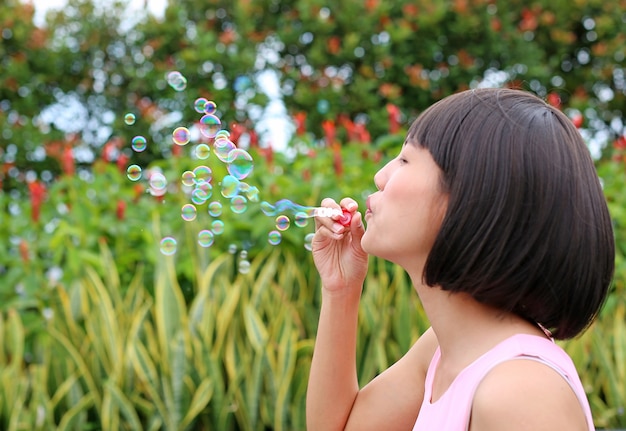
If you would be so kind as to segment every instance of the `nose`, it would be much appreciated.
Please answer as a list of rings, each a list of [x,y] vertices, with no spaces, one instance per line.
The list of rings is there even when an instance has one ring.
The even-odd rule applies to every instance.
[[[384,187],[387,181],[387,169],[388,164],[387,164],[381,168],[375,175],[374,177],[374,181],[375,185],[378,190],[383,190]]]

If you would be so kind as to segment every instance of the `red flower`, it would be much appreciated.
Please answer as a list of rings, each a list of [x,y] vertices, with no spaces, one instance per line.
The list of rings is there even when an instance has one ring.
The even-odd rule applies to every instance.
[[[120,171],[120,172],[124,173],[126,172],[128,163],[130,159],[129,156],[124,153],[120,153],[118,157],[116,162],[117,166]]]
[[[394,134],[398,132],[400,127],[400,115],[401,117],[400,109],[395,105],[391,104],[387,104],[386,108],[389,116],[388,118],[389,124],[389,133]]]
[[[577,113],[571,119],[572,122],[576,128],[578,128],[582,127],[584,120],[583,114]]]
[[[614,148],[621,150],[622,150],[626,149],[626,136],[622,135],[615,140],[614,144]]]
[[[19,246],[19,250],[21,258],[26,263],[30,261],[28,244],[25,240],[22,239],[20,242]]]
[[[72,147],[66,145],[64,149],[61,162],[63,171],[66,175],[73,176],[75,172],[75,163],[73,155]]]
[[[259,146],[259,139],[258,135],[254,130],[250,130],[249,132],[250,142],[250,147],[253,148],[258,148]]]
[[[294,120],[296,124],[296,133],[299,137],[300,136],[304,135],[306,132],[306,116],[307,116],[306,112],[299,112],[295,114],[294,115]]]
[[[333,145],[333,166],[336,176],[341,177],[343,173],[343,162],[339,145]]]
[[[30,195],[30,200],[32,212],[31,213],[31,217],[34,222],[38,222],[40,217],[40,213],[41,205],[45,197],[46,188],[44,184],[36,180],[28,183],[28,187]]]
[[[324,120],[322,123],[322,127],[324,131],[327,145],[332,146],[335,141],[336,134],[336,130],[335,123],[331,120]]]
[[[556,93],[552,92],[548,94],[547,99],[548,104],[558,109],[560,109],[561,103],[561,99],[559,95]]]
[[[356,140],[359,142],[364,143],[370,143],[371,141],[371,136],[368,130],[366,129],[365,124],[361,123],[359,123],[355,125]]]
[[[124,220],[125,216],[126,205],[125,201],[124,201],[120,199],[117,203],[116,210],[116,218],[121,221]]]

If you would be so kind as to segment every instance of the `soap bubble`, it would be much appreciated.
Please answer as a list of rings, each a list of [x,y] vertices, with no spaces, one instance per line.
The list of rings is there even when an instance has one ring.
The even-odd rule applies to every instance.
[[[194,172],[190,171],[184,171],[181,177],[181,180],[182,184],[189,187],[194,185],[196,176]]]
[[[213,114],[216,112],[217,108],[217,104],[213,101],[207,101],[207,102],[205,105],[204,112],[207,114]]]
[[[197,210],[195,206],[192,204],[186,204],[182,206],[181,213],[181,217],[186,221],[191,221],[195,220],[197,214]]]
[[[275,223],[276,221],[276,228],[280,231],[284,231],[288,229],[290,225],[290,220],[287,216],[283,215],[281,215],[276,218]]]
[[[208,209],[208,213],[213,217],[219,217],[222,213],[222,205],[219,201],[214,201],[209,204]]]
[[[224,222],[220,220],[214,220],[211,225],[211,231],[216,235],[221,235],[224,231]]]
[[[134,164],[127,167],[127,177],[132,181],[137,181],[141,178],[142,174],[142,170],[140,166]]]
[[[300,211],[295,214],[295,218],[294,223],[297,227],[303,228],[301,227],[306,227],[308,223],[308,218],[306,213]]]
[[[231,198],[238,194],[239,187],[240,183],[238,179],[230,175],[225,175],[221,183],[221,194],[226,198]]]
[[[167,181],[164,175],[160,172],[155,172],[150,175],[149,184],[153,192],[163,191],[166,189],[167,185]]]
[[[177,249],[177,241],[172,237],[167,236],[169,237],[164,237],[160,242],[160,250],[162,254],[170,256],[171,255],[175,254]]]
[[[198,234],[198,244],[201,246],[206,248],[211,246],[214,242],[214,235],[212,231],[208,230],[204,229],[206,230],[201,230]]]
[[[187,84],[187,80],[180,72],[176,71],[172,71],[167,74],[166,77],[168,83],[174,90],[178,91],[182,91],[186,88]]]
[[[200,131],[205,137],[210,138],[214,138],[217,133],[221,128],[221,123],[220,119],[216,116],[212,114],[206,114],[201,118],[199,123],[200,125]]]
[[[304,239],[304,246],[306,250],[311,251],[312,249],[312,242],[314,237],[314,233],[310,233],[306,235]]]
[[[202,143],[197,146],[195,150],[195,154],[198,159],[203,160],[209,158],[210,154],[210,147],[206,144]]]
[[[206,106],[208,102],[207,98],[202,97],[198,98],[194,101],[194,110],[199,113],[205,113]]]
[[[247,200],[244,196],[236,195],[238,196],[234,196],[231,200],[231,210],[233,213],[240,214],[246,211],[247,209]]]
[[[202,185],[198,185],[192,192],[191,197],[192,202],[197,205],[201,205],[205,203],[212,195],[212,186],[208,183],[203,183]]]
[[[127,113],[124,118],[124,121],[126,125],[131,125],[135,124],[136,118],[134,114],[132,113]]]
[[[206,182],[210,182],[212,179],[212,171],[210,167],[203,165],[201,165],[194,168],[193,173],[195,176],[194,183],[199,184]]]
[[[174,143],[181,146],[185,145],[190,141],[191,135],[189,130],[185,127],[182,127],[182,126],[175,129],[172,134],[173,139]]]
[[[229,155],[232,151],[236,149],[236,147],[234,143],[228,139],[222,137],[215,140],[213,145],[214,151],[216,155],[221,161],[225,163],[229,163]]]
[[[242,274],[246,274],[250,272],[251,266],[250,262],[247,260],[240,260],[238,264],[238,272]]]
[[[227,159],[228,166],[227,167],[228,173],[240,180],[246,178],[252,172],[253,166],[253,159],[251,155],[245,150],[241,149],[234,149],[229,152]]]
[[[141,136],[135,136],[131,141],[131,145],[132,149],[136,152],[143,152],[147,147],[147,141],[145,137]]]
[[[276,230],[273,230],[268,233],[268,240],[269,244],[274,245],[278,245],[281,241],[282,237],[280,232]]]

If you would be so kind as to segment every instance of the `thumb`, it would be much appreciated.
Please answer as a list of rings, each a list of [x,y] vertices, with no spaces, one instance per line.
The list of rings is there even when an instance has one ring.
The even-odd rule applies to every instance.
[[[362,217],[361,213],[357,211],[353,214],[350,225],[350,230],[354,241],[358,242],[360,248],[360,241],[364,234],[365,230],[363,224]]]

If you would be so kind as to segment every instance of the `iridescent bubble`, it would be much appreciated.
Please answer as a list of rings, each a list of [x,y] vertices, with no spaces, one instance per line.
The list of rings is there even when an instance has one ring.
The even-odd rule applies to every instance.
[[[201,246],[206,248],[211,246],[214,242],[214,234],[212,231],[208,230],[201,230],[198,234],[198,244]]]
[[[186,88],[187,84],[187,80],[180,72],[176,71],[172,71],[167,74],[166,77],[168,83],[174,90],[178,91],[182,91]]]
[[[194,180],[196,184],[200,184],[206,182],[210,182],[212,179],[212,171],[210,167],[203,165],[201,165],[194,168],[193,172],[195,176],[195,180]]]
[[[177,241],[172,237],[167,236],[169,237],[164,237],[160,242],[160,250],[162,254],[167,255],[172,255],[176,253],[177,247]]]
[[[308,222],[308,217],[306,213],[302,212],[297,212],[295,215],[294,224],[298,227],[302,228],[307,226]]]
[[[208,213],[213,217],[219,217],[222,213],[222,205],[219,201],[214,201],[209,204],[208,209]]]
[[[191,195],[191,199],[194,204],[199,205],[203,204],[211,197],[212,193],[212,187],[207,183],[203,183],[211,188],[205,189],[207,188],[198,187],[193,190]]]
[[[201,97],[197,98],[194,102],[194,108],[196,112],[201,113],[205,113],[206,106],[208,102],[207,98]]]
[[[275,223],[276,221],[276,228],[281,231],[284,231],[288,229],[290,225],[290,219],[285,215],[281,215],[276,218]]]
[[[250,272],[251,266],[250,262],[247,260],[240,260],[238,264],[238,272],[242,274],[246,274]]]
[[[230,207],[232,212],[237,214],[241,214],[247,210],[247,200],[244,196],[239,195],[235,196],[231,199],[231,205]]]
[[[251,155],[245,150],[241,149],[233,149],[228,155],[227,162],[228,164],[227,169],[230,174],[240,180],[246,178],[252,172],[253,168],[253,159]]]
[[[131,125],[135,124],[136,118],[134,114],[132,113],[127,113],[124,118],[124,121],[126,125]]]
[[[243,260],[247,260],[248,255],[248,251],[244,249],[245,250],[241,250],[241,252],[239,254],[239,258]]]
[[[221,183],[221,194],[226,198],[231,198],[237,195],[240,183],[238,179],[230,175],[225,175]]]
[[[217,140],[221,139],[225,139],[229,140],[230,136],[230,132],[224,129],[220,129],[216,134],[214,139]]]
[[[221,123],[220,119],[216,116],[212,114],[206,114],[201,118],[199,123],[200,127],[200,131],[205,137],[210,138],[214,138],[217,133],[221,128]]]
[[[195,149],[195,153],[197,158],[201,160],[204,160],[210,157],[210,147],[206,144],[203,143],[198,145]]]
[[[191,221],[195,220],[197,214],[197,210],[195,206],[191,204],[186,204],[182,206],[181,213],[181,217],[186,221]]]
[[[229,155],[236,147],[233,142],[226,138],[220,138],[215,140],[213,147],[216,155],[220,160],[225,163],[229,163]]]
[[[184,171],[182,175],[181,180],[182,184],[189,187],[194,185],[195,183],[195,173],[191,171]]]
[[[185,127],[180,126],[182,127],[178,127],[173,131],[172,135],[174,143],[181,146],[185,145],[190,141],[191,135],[189,130]]]
[[[269,244],[274,245],[278,245],[281,241],[282,237],[280,232],[276,230],[273,230],[268,233],[268,240]]]
[[[147,141],[145,137],[141,136],[135,136],[131,141],[131,146],[134,151],[139,152],[143,152],[147,147]]]
[[[167,185],[167,181],[165,176],[160,172],[155,172],[150,175],[149,183],[150,187],[154,191],[161,191],[166,189]]]
[[[254,202],[259,202],[259,189],[255,186],[251,186],[245,192],[245,194],[249,201]]]
[[[207,101],[207,102],[205,105],[204,112],[207,114],[213,114],[216,112],[217,108],[217,104],[213,101]]]
[[[312,249],[312,242],[314,237],[314,233],[310,233],[306,235],[304,239],[304,246],[306,250],[311,251]]]
[[[228,253],[234,255],[237,251],[237,245],[231,243],[228,248]]]
[[[142,174],[142,170],[140,166],[134,164],[127,167],[127,177],[132,181],[137,181],[141,178]]]
[[[224,231],[224,222],[220,220],[214,220],[211,225],[211,231],[216,235],[221,235]]]

